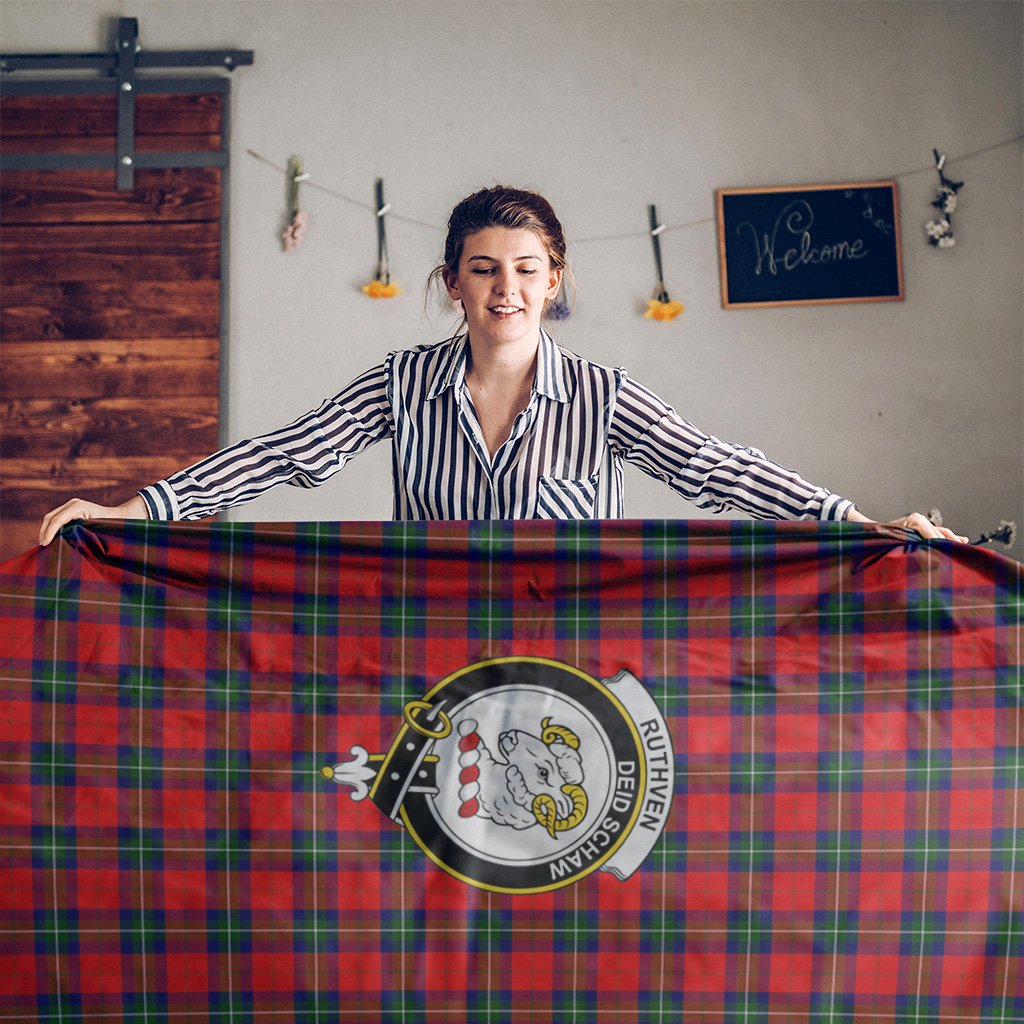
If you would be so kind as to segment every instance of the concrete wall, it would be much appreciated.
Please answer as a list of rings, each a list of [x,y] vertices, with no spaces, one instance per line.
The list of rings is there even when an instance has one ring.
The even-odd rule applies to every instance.
[[[225,441],[280,424],[320,401],[388,351],[444,336],[456,317],[435,303],[424,309],[423,283],[441,251],[443,225],[454,202],[475,188],[498,181],[540,189],[552,200],[566,228],[580,293],[574,317],[554,332],[561,343],[598,360],[624,365],[704,429],[760,448],[882,518],[938,506],[949,525],[973,534],[1013,518],[1024,528],[1021,143],[1022,123],[1022,4],[1015,2],[586,2],[387,2],[179,0],[6,0],[0,13],[5,52],[107,50],[113,18],[138,17],[144,47],[154,49],[234,47],[255,49],[255,65],[234,73],[229,327]],[[889,179],[900,181],[906,301],[728,312],[720,304],[712,193],[719,187]],[[406,295],[373,303],[358,290],[374,271],[376,248],[373,214],[328,194],[304,190],[312,223],[301,249],[285,256],[277,241],[284,211],[284,177],[247,154],[251,148],[279,165],[299,153],[316,183],[371,204],[374,177],[383,176],[393,211],[434,227],[389,221],[393,273]],[[377,519],[391,516],[388,452],[379,445],[315,493],[285,487],[234,514],[239,519]],[[941,252],[926,244],[923,232],[937,180],[930,163],[933,146],[949,154],[948,173],[966,181],[955,220],[957,246]],[[650,201],[671,229],[662,237],[668,286],[688,311],[670,326],[640,318],[656,277],[645,222]],[[638,472],[627,472],[627,515],[698,518],[702,513]]]

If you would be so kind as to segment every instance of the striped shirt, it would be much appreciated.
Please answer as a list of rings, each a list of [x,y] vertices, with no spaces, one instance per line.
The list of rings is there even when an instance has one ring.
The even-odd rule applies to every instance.
[[[603,367],[560,348],[542,330],[534,384],[527,407],[517,416],[508,438],[491,458],[465,381],[469,340],[464,336],[388,355],[384,362],[358,377],[336,396],[282,429],[238,443],[140,491],[154,519],[197,519],[250,500],[279,483],[310,488],[321,484],[374,442],[391,439],[395,519],[619,518],[623,516],[622,461],[633,463],[701,507],[715,511],[731,508],[762,519],[845,519],[853,504],[770,461],[757,449],[733,445],[701,432],[645,387],[629,379],[624,369]]]

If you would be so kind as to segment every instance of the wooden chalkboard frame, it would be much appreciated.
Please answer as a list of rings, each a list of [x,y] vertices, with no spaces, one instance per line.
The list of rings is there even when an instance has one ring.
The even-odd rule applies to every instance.
[[[894,180],[828,184],[719,189],[716,198],[722,306],[726,309],[870,302],[903,301],[904,289],[898,186]],[[809,201],[820,198],[827,209],[840,210],[850,224],[843,203],[857,201],[866,234],[857,238],[830,238],[826,212],[824,238],[810,236],[814,214]],[[788,273],[814,263],[830,261],[863,271],[861,278],[844,278],[840,286],[830,287],[830,272],[811,270],[805,277],[813,279],[809,284]],[[857,263],[868,255],[865,242],[869,240],[877,259],[872,258],[870,276]],[[777,228],[788,210],[793,221],[784,232],[785,241],[778,245]],[[771,234],[758,235],[766,221],[755,224],[739,217],[759,214],[766,218]],[[740,225],[749,226],[742,270],[740,240],[736,233]],[[811,222],[801,221],[802,202],[811,213]],[[876,217],[872,199],[887,216]],[[762,276],[766,258],[770,274]],[[756,287],[747,283],[757,275]],[[785,277],[779,281],[780,267]]]

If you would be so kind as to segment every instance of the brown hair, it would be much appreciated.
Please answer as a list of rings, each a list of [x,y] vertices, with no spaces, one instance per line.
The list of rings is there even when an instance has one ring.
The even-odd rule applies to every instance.
[[[457,274],[466,238],[475,232],[492,227],[531,230],[537,234],[547,252],[551,267],[562,272],[571,279],[571,273],[566,262],[566,245],[562,227],[550,203],[538,193],[497,185],[479,191],[465,198],[455,206],[450,216],[442,263],[433,269],[428,280],[428,289],[433,284],[443,286],[448,278]]]

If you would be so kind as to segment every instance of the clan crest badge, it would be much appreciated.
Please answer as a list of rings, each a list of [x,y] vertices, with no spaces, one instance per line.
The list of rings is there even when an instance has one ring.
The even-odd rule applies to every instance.
[[[359,744],[351,748],[351,759],[321,769],[324,777],[351,788],[352,800],[370,799],[386,816],[402,825],[427,857],[444,870],[469,885],[496,892],[519,894],[547,892],[570,884],[599,868],[625,881],[650,854],[668,819],[674,779],[673,751],[664,717],[639,680],[625,670],[602,682],[569,665],[537,657],[505,657],[481,662],[453,672],[421,698],[405,704],[402,724],[387,753],[370,753]]]

